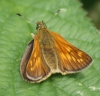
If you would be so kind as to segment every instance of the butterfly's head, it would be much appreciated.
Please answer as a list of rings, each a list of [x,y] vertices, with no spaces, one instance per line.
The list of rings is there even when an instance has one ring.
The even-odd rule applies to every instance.
[[[44,21],[39,21],[35,24],[38,25],[36,27],[37,31],[38,29],[42,29],[47,28],[47,27]]]

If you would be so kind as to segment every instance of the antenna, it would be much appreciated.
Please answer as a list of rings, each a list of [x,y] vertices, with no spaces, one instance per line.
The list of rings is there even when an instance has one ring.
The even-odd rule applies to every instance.
[[[36,23],[26,18],[22,15],[18,13],[16,14],[21,17],[34,24],[36,24]]]
[[[56,12],[46,23],[52,19],[54,17],[61,11],[66,11],[66,9],[64,8],[62,8],[56,11]],[[18,13],[17,14],[17,15],[25,19],[34,24],[36,24],[36,23],[26,18],[22,15]]]
[[[56,12],[46,23],[56,16],[60,11],[66,11],[66,9],[64,8],[62,8],[56,11]]]
[[[56,12],[46,23],[56,16],[61,10],[57,10]]]

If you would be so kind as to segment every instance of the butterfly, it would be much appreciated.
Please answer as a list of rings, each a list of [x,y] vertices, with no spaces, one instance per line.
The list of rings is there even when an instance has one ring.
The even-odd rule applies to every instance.
[[[37,83],[42,81],[46,79],[51,75],[57,73],[61,73],[63,75],[75,73],[79,72],[91,65],[92,59],[89,55],[77,48],[64,39],[64,38],[55,32],[51,32],[47,27],[45,22],[43,21],[41,21],[36,23],[36,27],[37,31],[35,36],[32,32],[32,38],[33,38],[28,44],[24,54],[21,61],[20,67],[20,71],[23,79],[31,83]],[[65,9],[60,9],[55,13],[53,17],[59,13],[59,12],[64,10],[65,12]],[[17,15],[22,17],[33,23],[33,22],[29,20],[20,14],[18,13]],[[48,21],[52,19],[52,18],[48,20]]]
[[[21,61],[20,70],[21,74],[24,79],[25,80],[32,83],[37,83],[42,81],[46,79],[51,75],[57,73],[61,73],[63,75],[80,72],[81,71],[86,68],[90,65],[91,65],[92,59],[89,55],[77,48],[64,39],[64,38],[55,32],[51,32],[49,29],[48,30],[44,21],[41,21],[36,23],[37,26],[36,27],[37,30],[36,35],[32,34],[33,41],[32,39],[27,46],[26,50],[23,56]]]

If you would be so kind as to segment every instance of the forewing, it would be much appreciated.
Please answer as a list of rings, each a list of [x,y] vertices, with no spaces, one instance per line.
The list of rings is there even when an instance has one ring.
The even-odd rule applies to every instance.
[[[91,61],[92,61],[91,57],[84,52],[80,50],[74,46],[72,45],[68,42],[62,37],[58,34],[54,32],[52,34],[54,43],[55,45],[56,50],[57,48],[58,58],[60,59],[59,68],[60,69],[62,74],[73,73],[80,71],[90,65]]]
[[[31,54],[26,66],[24,73],[24,79],[28,81],[33,83],[43,81],[44,80],[51,75],[49,67],[47,66],[44,60],[41,55],[41,50],[39,44],[39,42],[37,38],[37,35],[35,35],[34,40],[34,45],[32,46],[34,46]]]

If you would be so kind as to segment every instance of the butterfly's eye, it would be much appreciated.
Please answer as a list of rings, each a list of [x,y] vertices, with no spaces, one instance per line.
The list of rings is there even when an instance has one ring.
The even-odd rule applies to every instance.
[[[40,24],[37,24],[36,29],[37,31],[40,27]]]

